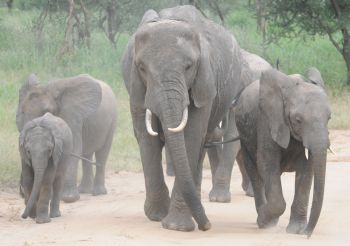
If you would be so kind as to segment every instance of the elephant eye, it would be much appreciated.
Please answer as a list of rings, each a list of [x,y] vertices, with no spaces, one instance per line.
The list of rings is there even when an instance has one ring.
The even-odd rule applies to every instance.
[[[145,72],[145,67],[143,63],[140,63],[138,66],[139,71],[141,72]]]
[[[296,116],[295,119],[296,122],[300,124],[302,123],[302,118],[300,116]]]
[[[187,65],[186,63],[185,70],[187,71],[192,67],[192,63],[188,63]]]

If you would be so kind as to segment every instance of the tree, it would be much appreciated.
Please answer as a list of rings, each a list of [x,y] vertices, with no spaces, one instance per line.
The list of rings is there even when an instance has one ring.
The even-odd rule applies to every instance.
[[[6,3],[7,7],[9,12],[11,12],[13,7],[13,0],[7,0]]]
[[[268,35],[269,40],[277,40],[282,37],[297,37],[305,33],[311,35],[326,35],[337,50],[342,56],[346,64],[347,70],[347,84],[350,85],[350,1],[348,0],[271,0],[264,0],[266,10],[265,17],[269,22]]]
[[[131,34],[135,29],[138,25],[142,17],[146,10],[151,8],[157,10],[173,4],[173,0],[150,0],[146,1],[132,0],[101,0],[96,2],[99,11],[98,24],[99,28],[103,30],[110,43],[116,48],[118,40],[120,34],[124,32]]]

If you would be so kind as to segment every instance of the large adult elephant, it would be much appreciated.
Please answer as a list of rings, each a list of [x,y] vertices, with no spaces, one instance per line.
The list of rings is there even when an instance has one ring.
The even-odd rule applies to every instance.
[[[230,202],[231,198],[230,185],[233,165],[236,158],[242,177],[242,187],[248,196],[253,196],[253,192],[250,181],[243,164],[241,160],[242,158],[240,152],[240,144],[238,140],[233,142],[223,144],[225,145],[207,149],[213,178],[212,182],[213,186],[209,194],[210,201],[215,202]],[[251,53],[241,48],[241,52],[244,62],[242,77],[242,81],[245,87],[254,81],[259,79],[262,73],[272,68],[272,67],[268,62],[258,55]],[[228,141],[238,136],[238,133],[235,122],[235,110],[233,106],[229,111],[227,116],[224,118],[223,123],[224,127],[215,129],[219,136],[214,137],[216,141]]]
[[[78,190],[77,183],[77,167],[78,159],[73,156],[70,157],[63,190],[62,199],[66,202],[74,202],[80,198],[79,193],[91,193],[94,195],[106,194],[105,181],[105,166],[112,142],[116,123],[116,100],[113,92],[107,84],[88,75],[84,75],[52,81],[46,84],[40,84],[36,76],[32,74],[20,90],[19,102],[17,110],[16,121],[18,130],[21,131],[25,123],[48,112],[61,118],[66,122],[71,129],[73,136],[73,154],[81,156],[91,160],[94,154],[97,162],[96,173],[94,178],[91,164],[83,160],[83,174],[81,182]]]
[[[150,220],[161,221],[164,228],[183,231],[193,231],[195,227],[192,216],[198,224],[199,230],[208,230],[211,226],[200,200],[200,192],[202,165],[205,152],[203,147],[207,133],[213,131],[229,108],[233,99],[243,87],[241,80],[241,67],[242,61],[240,49],[233,35],[222,27],[203,17],[197,9],[192,6],[180,6],[163,10],[158,13],[152,10],[146,12],[137,31],[131,38],[123,59],[123,73],[125,84],[130,96],[130,107],[135,135],[139,145],[145,178],[146,192],[146,200],[144,206],[145,213]],[[165,143],[169,150],[169,157],[175,165],[175,182],[170,201],[168,189],[165,183],[161,163],[161,153]]]
[[[312,68],[308,73],[309,79],[305,78],[300,75],[292,75],[288,76],[276,70],[271,70],[264,72],[260,80],[252,83],[243,91],[236,109],[236,122],[240,137],[242,154],[245,166],[253,186],[255,203],[258,214],[257,222],[259,227],[263,228],[275,225],[279,217],[284,211],[287,206],[283,197],[280,177],[283,172],[296,171],[294,200],[291,209],[290,219],[287,232],[296,234],[305,233],[310,237],[318,220],[322,206],[325,182],[327,149],[330,145],[327,126],[331,113],[326,94],[322,88],[323,82],[321,75],[316,68]],[[309,196],[313,178],[314,182],[313,200],[310,217],[307,224],[307,215]],[[305,155],[305,149],[308,149],[308,159]]]

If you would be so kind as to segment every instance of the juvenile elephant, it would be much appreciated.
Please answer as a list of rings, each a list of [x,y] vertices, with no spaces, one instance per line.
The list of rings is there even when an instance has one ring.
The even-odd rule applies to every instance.
[[[283,172],[296,172],[294,200],[291,209],[290,219],[287,232],[296,234],[305,233],[310,237],[318,220],[321,211],[324,191],[327,151],[330,143],[327,126],[331,113],[327,97],[321,85],[323,81],[317,69],[313,68],[309,75],[315,75],[311,81],[299,75],[292,75],[288,76],[275,70],[270,70],[262,74],[260,81],[256,81],[249,85],[242,93],[236,108],[236,122],[240,137],[242,154],[245,166],[253,186],[255,203],[258,215],[257,222],[259,227],[263,228],[275,225],[278,221],[279,216],[284,212],[286,205],[283,197],[280,177]],[[307,210],[311,184],[314,178],[314,185],[313,199],[310,217],[307,224]],[[305,149],[308,149],[308,159],[305,155]]]
[[[112,142],[116,123],[116,100],[113,92],[107,84],[88,75],[84,75],[52,81],[44,85],[39,84],[38,79],[33,74],[22,87],[20,91],[19,101],[16,118],[17,129],[21,131],[25,123],[48,112],[61,118],[65,121],[72,130],[73,138],[73,154],[81,156],[88,159],[92,159],[94,153],[97,163],[95,176],[93,181],[93,171],[90,163],[83,161],[83,174],[80,186],[78,192],[77,183],[77,168],[78,158],[71,156],[69,159],[68,169],[64,186],[62,199],[66,202],[74,202],[80,198],[79,193],[92,193],[93,195],[106,194],[105,181],[105,166]]]
[[[226,143],[222,146],[219,146],[207,149],[213,178],[213,187],[209,194],[210,201],[215,202],[231,202],[231,196],[230,187],[232,171],[235,158],[237,162],[242,175],[242,187],[248,196],[253,196],[253,192],[250,181],[243,164],[241,160],[242,158],[240,152],[240,144],[238,140],[233,142]],[[273,67],[265,60],[259,56],[242,49],[241,48],[241,53],[244,60],[244,71],[242,74],[242,81],[245,87],[254,81],[260,78],[262,72],[267,71]],[[238,136],[238,133],[235,122],[235,116],[234,107],[229,110],[228,114],[224,119],[222,123],[225,126],[221,128],[217,127],[217,132],[218,136],[215,135],[216,141],[228,141]]]
[[[73,146],[73,140],[71,131],[65,121],[58,117],[54,116],[50,113],[46,113],[45,115],[34,119],[25,124],[20,134],[19,141],[19,149],[21,157],[22,166],[21,179],[21,190],[24,196],[26,207],[22,217],[26,218],[29,216],[36,219],[36,223],[45,223],[50,222],[50,218],[61,216],[59,208],[61,190],[67,168],[68,162]],[[47,211],[50,203],[50,213]]]
[[[193,231],[195,227],[192,216],[198,224],[199,230],[208,230],[211,226],[200,200],[200,192],[202,165],[205,152],[203,147],[207,133],[213,131],[229,108],[233,99],[243,87],[240,79],[242,59],[239,46],[232,34],[220,26],[203,17],[197,9],[192,6],[181,6],[162,10],[158,13],[152,10],[146,12],[137,31],[130,40],[123,59],[123,75],[125,84],[130,96],[130,107],[135,135],[139,145],[145,178],[146,192],[146,200],[144,206],[145,213],[150,220],[161,221],[164,228],[183,231]],[[170,200],[168,189],[165,183],[161,163],[161,154],[164,144],[168,146],[170,160],[173,162],[175,170],[175,183]]]

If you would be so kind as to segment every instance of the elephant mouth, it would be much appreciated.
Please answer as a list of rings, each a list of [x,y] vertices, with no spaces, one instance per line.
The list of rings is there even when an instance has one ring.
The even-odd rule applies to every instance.
[[[168,131],[175,133],[183,131],[187,124],[188,118],[188,107],[184,107],[186,108],[183,111],[182,118],[180,124],[176,127],[172,128],[168,128]],[[152,136],[157,136],[158,134],[158,132],[154,131],[152,127],[152,112],[150,109],[146,109],[145,120],[147,132]]]

